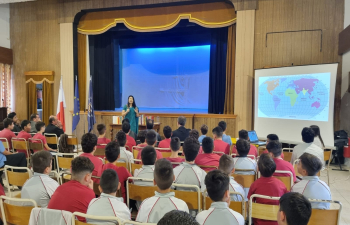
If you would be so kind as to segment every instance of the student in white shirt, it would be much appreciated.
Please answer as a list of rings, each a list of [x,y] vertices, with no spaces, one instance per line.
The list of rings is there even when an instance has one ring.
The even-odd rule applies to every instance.
[[[169,160],[163,159],[159,159],[155,164],[154,179],[153,181],[154,185],[157,185],[158,189],[155,193],[156,196],[145,199],[142,203],[139,210],[136,220],[137,222],[150,223],[156,223],[168,212],[172,210],[177,210],[184,211],[188,213],[189,211],[187,204],[182,200],[175,197],[175,193],[171,192],[171,188],[172,184],[175,178],[172,165]]]
[[[202,190],[200,191],[205,191],[206,187],[205,186],[204,181],[206,174],[206,172],[202,169],[196,165],[194,163],[195,159],[197,156],[199,151],[200,145],[197,139],[193,137],[189,137],[185,139],[183,146],[183,151],[185,155],[185,161],[174,169],[175,181],[175,183],[182,184],[196,185]],[[186,190],[188,189],[183,189]]]
[[[313,130],[309,127],[305,127],[301,132],[303,143],[298,145],[294,147],[291,159],[291,164],[293,164],[295,160],[299,158],[303,153],[309,153],[318,157],[322,163],[323,166],[324,164],[324,150],[313,143],[315,134]]]
[[[245,221],[242,215],[236,212],[229,208],[229,205],[231,200],[229,186],[230,180],[228,175],[223,172],[219,170],[215,170],[208,172],[208,173],[205,179],[207,190],[209,196],[213,202],[208,210],[205,210],[199,213],[196,217],[197,222],[201,225],[215,225],[219,224],[232,225],[244,225]]]
[[[59,186],[57,182],[49,177],[51,171],[52,165],[52,154],[48,151],[43,150],[35,153],[32,157],[32,161],[34,176],[27,180],[22,188],[21,193],[21,198],[26,199],[32,199],[37,202],[38,206],[44,209],[48,205],[52,195]]]
[[[291,192],[284,194],[279,200],[279,207],[280,207],[277,215],[277,219],[278,225],[307,225],[311,216],[312,209],[309,200],[299,193]]]
[[[249,152],[250,148],[250,144],[247,140],[241,139],[239,139],[236,144],[236,145],[238,156],[234,158],[235,168],[236,169],[235,174],[252,175],[254,175],[255,174],[257,169],[257,165],[256,161],[248,157],[247,156]],[[239,170],[243,170],[241,169],[248,170],[255,170],[253,171],[236,171]]]
[[[114,216],[123,221],[127,220],[131,220],[131,214],[128,208],[125,204],[122,198],[116,197],[116,194],[119,189],[121,185],[117,173],[112,169],[107,169],[102,173],[100,181],[99,189],[101,193],[99,198],[92,199],[89,205],[87,210],[87,214],[91,215],[100,216]],[[87,223],[109,225],[113,225],[117,223],[114,221],[107,222],[105,221],[100,221],[91,219],[87,219]]]
[[[241,193],[244,198],[246,198],[246,195],[243,186],[237,183],[231,175],[235,172],[235,170],[234,165],[235,167],[234,161],[232,157],[228,155],[222,155],[219,161],[219,167],[218,169],[225,173],[225,174],[229,176],[230,180],[229,187],[230,193],[231,191]],[[231,194],[231,201],[242,201],[242,199],[240,195],[237,195]]]
[[[156,224],[159,225],[199,225],[199,223],[188,213],[182,211],[176,210],[172,210],[164,215],[162,219]]]
[[[126,134],[122,131],[120,130],[116,135],[116,140],[118,143],[120,147],[120,158],[117,160],[120,162],[124,162],[125,160],[123,159],[127,159],[128,161],[128,163],[133,163],[133,156],[132,152],[128,151],[125,147],[126,143]]]
[[[310,128],[314,131],[315,135],[314,137],[314,141],[313,143],[319,147],[323,149],[325,146],[323,140],[321,136],[320,129],[317,125],[311,125]]]
[[[320,180],[317,174],[322,168],[322,164],[318,157],[308,153],[304,153],[304,154],[300,156],[298,166],[298,172],[303,176],[301,181],[297,183],[291,188],[291,192],[298,192],[304,195],[306,198],[311,199],[332,200],[330,189],[328,185],[324,182]],[[312,203],[312,208],[323,209],[329,209],[330,205],[329,203]]]

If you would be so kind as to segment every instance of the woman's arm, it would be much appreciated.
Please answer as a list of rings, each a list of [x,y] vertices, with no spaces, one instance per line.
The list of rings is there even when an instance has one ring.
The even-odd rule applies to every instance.
[[[122,110],[122,115],[123,117],[127,114],[129,113],[130,109],[129,108],[125,111],[126,110]]]

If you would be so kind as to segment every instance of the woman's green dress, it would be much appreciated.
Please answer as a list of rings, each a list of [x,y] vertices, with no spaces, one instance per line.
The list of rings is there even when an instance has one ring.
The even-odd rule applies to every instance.
[[[125,115],[125,118],[128,118],[130,122],[130,130],[134,132],[136,135],[138,132],[138,118],[136,114],[134,106],[129,108],[130,112]],[[126,104],[123,108],[124,111],[126,112],[128,108]]]

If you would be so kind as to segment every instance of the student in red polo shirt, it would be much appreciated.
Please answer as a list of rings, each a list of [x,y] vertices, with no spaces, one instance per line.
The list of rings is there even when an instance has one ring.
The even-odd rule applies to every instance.
[[[109,144],[107,143],[111,142],[111,140],[106,138],[105,136],[106,134],[106,126],[103,124],[99,124],[98,123],[97,128],[99,135],[97,143],[98,145],[103,144]]]
[[[44,146],[44,149],[50,151],[57,152],[57,150],[50,148],[47,143],[45,136],[44,137],[43,133],[45,130],[45,123],[40,121],[41,122],[37,122],[35,126],[36,126],[37,133],[33,136],[33,139],[38,139],[41,140]],[[34,140],[33,143],[39,143],[39,141],[36,141]],[[34,150],[35,153],[38,150]]]
[[[172,137],[171,139],[170,146],[171,152],[172,152],[170,157],[169,157],[165,159],[169,160],[170,162],[181,163],[185,161],[185,159],[178,156],[181,145],[180,140],[178,137]],[[174,169],[177,166],[179,165],[176,164],[172,164]]]
[[[99,157],[94,156],[94,152],[96,151],[97,141],[97,137],[95,134],[89,133],[87,133],[83,135],[81,139],[81,143],[82,149],[84,153],[81,154],[80,157],[85,157],[89,158],[94,165],[94,169],[92,173],[93,176],[98,176],[100,170],[102,169],[103,163]],[[93,181],[98,183],[99,181],[98,179],[94,178],[92,178]]]
[[[115,165],[120,157],[120,148],[118,143],[116,142],[111,142],[106,146],[105,151],[105,156],[109,163],[103,165],[99,175],[97,176],[101,177],[102,173],[107,169],[112,169],[116,171],[118,175],[121,186],[122,195],[124,199],[124,202],[126,202],[126,183],[128,178],[132,176],[126,168],[122,167],[118,167]]]
[[[157,133],[153,130],[149,130],[146,135],[146,141],[149,147],[150,146],[155,147],[157,140]],[[159,159],[163,158],[163,157],[160,151],[156,150],[154,151],[156,151],[157,159]],[[142,150],[138,152],[137,159],[141,160],[141,154]]]
[[[226,154],[230,154],[230,145],[223,141],[222,139],[223,135],[223,131],[221,127],[217,126],[212,130],[214,142],[214,151],[217,152],[222,152]]]
[[[30,133],[31,129],[31,122],[28,120],[23,120],[21,123],[21,125],[22,131],[21,131],[18,133],[17,138],[24,138],[27,142],[29,138],[33,138],[32,137]]]
[[[275,134],[269,134],[268,136],[267,134],[266,145],[267,146],[269,142],[274,141],[279,141],[279,137]],[[270,152],[266,149],[262,152],[264,153],[268,153]],[[282,151],[281,154],[281,158],[284,159],[284,155]]]
[[[0,138],[6,138],[8,142],[9,146],[9,149],[7,150],[11,150],[12,148],[12,144],[11,139],[16,136],[11,130],[13,129],[14,125],[13,120],[8,118],[6,118],[3,120],[4,128],[1,132],[0,130]]]
[[[282,144],[278,141],[270,141],[267,145],[266,147],[269,153],[273,159],[276,165],[276,170],[290,171],[293,175],[293,179],[295,183],[296,181],[296,177],[293,165],[289,162],[286,161],[282,159],[281,155],[282,151]],[[289,174],[285,173],[275,173],[274,176],[290,176]]]
[[[72,161],[71,170],[72,176],[71,181],[67,182],[62,185],[58,187],[52,196],[50,201],[48,205],[48,209],[63,210],[70,212],[77,212],[86,213],[89,204],[91,200],[95,198],[95,194],[93,190],[93,181],[91,180],[92,172],[94,169],[94,165],[89,158],[85,157],[77,157]],[[85,222],[85,218],[78,217],[79,221]]]
[[[195,160],[195,164],[196,164],[199,166],[216,166],[216,169],[219,167],[220,155],[213,153],[214,147],[214,143],[211,137],[205,137],[202,141],[202,148],[204,153],[202,154],[198,154]],[[215,169],[215,168],[201,168],[205,171],[208,172]]]
[[[126,134],[126,138],[127,142],[126,141],[126,146],[128,146],[127,151],[128,149],[131,153],[132,151],[132,147],[137,145],[136,144],[135,139],[129,135],[130,129],[130,124],[126,122],[125,121],[122,125],[122,129],[125,134]]]
[[[261,178],[257,179],[251,186],[248,195],[249,200],[252,194],[257,194],[275,197],[280,197],[288,192],[283,182],[273,176],[276,169],[276,165],[271,156],[267,154],[262,154],[259,159],[258,163],[258,167],[261,174]],[[256,198],[252,200],[257,203],[275,205],[279,205],[279,201],[260,198]],[[277,225],[277,222],[265,220],[257,219],[253,219],[254,225]]]
[[[172,134],[172,130],[170,126],[165,126],[163,129],[163,133],[165,137],[165,139],[159,142],[158,147],[161,148],[170,148],[170,143]]]
[[[140,142],[141,143],[136,146],[140,147],[146,147],[147,145],[146,141],[146,137],[147,131],[145,130],[141,130],[140,132],[139,130],[137,137]]]
[[[239,133],[239,139],[243,139],[249,141],[249,139],[248,132],[245,130],[240,130]],[[254,145],[250,144],[250,149],[248,155],[254,155],[256,159],[258,157],[258,153],[257,149]],[[237,154],[237,150],[235,145],[232,150],[232,154],[233,153]]]

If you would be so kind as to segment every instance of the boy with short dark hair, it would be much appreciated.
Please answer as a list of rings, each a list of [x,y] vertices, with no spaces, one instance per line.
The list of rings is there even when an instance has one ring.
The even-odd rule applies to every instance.
[[[199,225],[199,223],[188,213],[181,211],[176,210],[172,210],[164,215],[162,219],[156,224],[159,225]]]
[[[235,169],[236,169],[235,173],[238,174],[254,175],[256,171],[257,167],[256,161],[248,157],[247,156],[249,152],[250,146],[249,142],[244,139],[239,139],[236,144],[237,151],[239,156],[234,158],[235,165]],[[241,169],[246,170],[255,170],[251,172],[238,171],[236,171]]]
[[[22,138],[26,140],[27,142],[29,138],[33,138],[32,137],[30,133],[31,129],[31,122],[28,120],[23,120],[21,123],[21,127],[22,129],[18,134],[16,138]]]
[[[239,139],[241,139],[245,140],[249,142],[249,138],[248,131],[244,130],[240,130],[239,133]],[[254,145],[250,144],[250,148],[249,151],[247,155],[253,155],[257,158],[258,157],[258,153],[257,149]],[[232,150],[232,153],[237,153],[237,149],[235,145]]]
[[[147,131],[145,130],[141,130],[140,132],[139,130],[137,137],[140,142],[141,143],[136,146],[140,147],[146,147],[147,145],[146,141],[146,137]]]
[[[111,140],[105,137],[106,133],[106,126],[103,124],[99,124],[98,123],[97,128],[99,135],[97,143],[99,145],[103,144],[107,144],[111,142]]]
[[[135,221],[146,223],[156,223],[168,212],[172,210],[179,210],[189,212],[187,204],[182,200],[175,197],[175,193],[170,191],[173,182],[175,178],[173,171],[172,165],[168,160],[164,159],[159,159],[155,164],[153,184],[158,186],[158,190],[153,198],[151,197],[144,200],[141,205],[137,216]]]
[[[171,152],[172,152],[170,157],[166,158],[168,160],[171,162],[181,163],[185,161],[185,159],[178,156],[181,145],[180,140],[178,137],[172,137],[171,139],[170,146]],[[173,164],[173,168],[177,167],[178,166],[177,164]]]
[[[223,135],[223,131],[221,127],[219,126],[217,127],[216,127],[212,130],[213,134],[214,144],[215,147],[214,148],[215,152],[222,152],[226,154],[230,154],[230,145],[222,140]]]
[[[223,132],[223,135],[222,140],[227,143],[231,146],[232,144],[231,136],[227,135],[226,133],[227,125],[225,121],[220,121],[218,124],[218,126],[222,128]]]
[[[156,152],[153,146],[147,146],[144,148],[143,149],[141,154],[142,168],[138,169],[135,169],[134,173],[134,177],[140,178],[153,179],[154,167],[154,165],[156,161]],[[151,186],[149,182],[138,181],[134,181],[134,182],[136,185],[147,186]]]
[[[194,163],[196,157],[197,157],[200,145],[198,141],[199,140],[192,137],[188,137],[184,142],[183,146],[183,150],[185,155],[185,162],[178,166],[174,169],[175,178],[175,183],[181,184],[185,184],[196,185],[203,191],[206,189],[204,181],[206,174],[206,172],[199,167]]]
[[[132,147],[137,145],[136,144],[135,139],[129,135],[130,131],[130,124],[126,122],[125,121],[122,125],[122,129],[123,131],[126,135],[126,147],[127,145],[129,149],[126,149],[131,152],[132,152]]]
[[[213,153],[214,147],[214,143],[213,139],[209,137],[205,137],[202,141],[202,144],[203,154],[198,154],[195,160],[195,164],[202,166],[215,166],[217,169],[219,165],[220,155]],[[216,168],[203,168],[204,171],[208,172],[215,169]]]
[[[161,148],[170,148],[170,143],[172,134],[172,130],[170,126],[165,126],[163,129],[163,133],[165,137],[165,139],[159,142],[158,147]]]
[[[196,218],[197,222],[201,225],[214,225],[218,224],[233,225],[244,225],[245,221],[242,215],[236,212],[229,208],[230,200],[230,193],[229,186],[230,180],[228,175],[223,172],[219,170],[213,170],[208,173],[205,179],[205,183],[207,188],[207,192],[209,196],[213,202],[208,210],[204,210],[197,215]]]
[[[157,133],[153,130],[149,130],[146,135],[146,141],[149,147],[150,146],[155,147],[155,146],[157,142]],[[159,159],[163,158],[163,157],[160,151],[156,150],[154,151],[156,151],[157,159]],[[141,159],[141,154],[143,150],[139,151],[138,154],[137,159]]]
[[[106,169],[102,173],[100,181],[99,189],[101,193],[100,197],[92,199],[88,206],[87,213],[88,215],[103,216],[114,216],[123,221],[127,220],[131,220],[131,214],[128,208],[123,201],[123,199],[116,197],[116,193],[120,188],[121,184],[118,175],[115,170],[111,169]],[[96,220],[87,219],[87,223],[91,223],[96,224],[102,223],[104,222]]]
[[[294,192],[284,194],[280,199],[279,202],[280,209],[277,215],[277,219],[278,225],[307,225],[311,216],[312,210],[311,205],[308,199],[303,196],[302,194]]]
[[[204,124],[203,124],[200,129],[201,130],[201,134],[202,134],[198,139],[199,142],[202,143],[202,140],[205,138],[208,131],[208,126]]]
[[[303,153],[299,158],[299,162],[297,167],[299,173],[303,176],[301,181],[297,183],[291,188],[291,192],[298,192],[302,194],[309,199],[313,199],[332,200],[331,193],[329,186],[325,182],[320,180],[317,174],[322,168],[322,163],[317,156],[313,155],[309,153]],[[329,203],[312,203],[312,208],[321,209],[329,209],[330,205]]]
[[[21,198],[26,199],[32,199],[37,202],[38,206],[42,208],[47,207],[51,198],[55,191],[59,186],[59,185],[56,181],[49,177],[51,171],[52,163],[52,156],[50,152],[42,150],[43,151],[39,151],[32,155],[31,159],[32,167],[34,174],[30,179],[26,181],[21,191]]]
[[[279,137],[275,134],[269,134],[268,136],[267,134],[266,145],[266,147],[269,143],[270,142],[275,141],[279,141]],[[284,155],[282,150],[281,154],[281,158],[284,159]],[[264,153],[268,153],[270,152],[266,149],[262,152]]]
[[[33,137],[33,139],[40,139],[42,142],[45,150],[47,150],[57,152],[57,150],[50,148],[47,143],[45,136],[43,134],[45,130],[45,123],[40,121],[41,122],[37,122],[35,126],[36,126],[37,132]],[[34,140],[33,143],[40,143],[38,142]],[[33,151],[36,152],[36,150]]]
[[[271,156],[267,154],[262,154],[259,159],[258,164],[259,170],[262,176],[254,182],[250,187],[248,195],[248,200],[253,194],[257,194],[275,197],[280,197],[288,192],[283,182],[273,176],[276,169],[276,165]],[[278,205],[278,201],[260,198],[256,198],[252,201],[261,204]],[[260,225],[264,224],[273,225],[277,225],[277,222],[258,219],[253,219],[254,225]]]
[[[127,139],[126,140],[126,135],[121,129],[116,135],[116,141],[119,145],[120,153],[120,158],[118,161],[124,162],[125,160],[125,158],[128,163],[132,163],[134,158],[133,155],[133,153],[127,150],[126,150],[125,146]]]
[[[8,118],[5,118],[3,121],[4,128],[1,132],[0,130],[0,137],[2,138],[6,138],[8,142],[9,146],[9,149],[6,150],[8,150],[12,149],[12,144],[11,139],[16,137],[16,136],[13,132],[14,124],[13,120]]]

